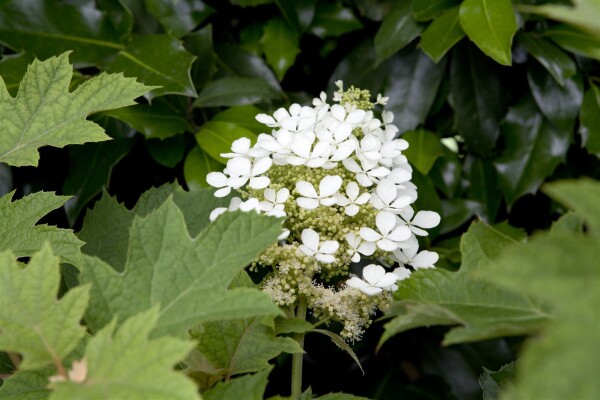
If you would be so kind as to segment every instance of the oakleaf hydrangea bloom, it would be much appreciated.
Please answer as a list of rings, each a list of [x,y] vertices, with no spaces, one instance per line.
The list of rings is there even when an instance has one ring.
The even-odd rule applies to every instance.
[[[323,92],[308,106],[293,104],[288,108],[280,108],[272,114],[259,114],[255,118],[265,125],[265,133],[260,134],[255,144],[245,137],[232,143],[231,152],[222,154],[228,161],[225,170],[208,174],[207,182],[216,189],[215,196],[222,197],[236,193],[229,207],[221,207],[211,212],[210,219],[214,220],[225,212],[237,210],[256,212],[283,218],[283,230],[278,242],[268,248],[253,261],[252,269],[269,268],[261,286],[276,304],[293,308],[302,298],[314,317],[322,321],[337,321],[343,325],[342,336],[349,341],[358,340],[378,309],[384,311],[390,304],[399,281],[409,279],[414,269],[433,268],[438,259],[437,253],[427,250],[419,250],[419,238],[428,235],[426,230],[438,225],[441,219],[436,212],[417,209],[418,188],[411,182],[412,169],[402,152],[408,148],[408,143],[400,137],[392,112],[381,109],[389,99],[379,94],[373,103],[370,99],[370,92],[352,87],[345,91],[342,81],[338,81],[332,104],[327,102],[327,95]]]

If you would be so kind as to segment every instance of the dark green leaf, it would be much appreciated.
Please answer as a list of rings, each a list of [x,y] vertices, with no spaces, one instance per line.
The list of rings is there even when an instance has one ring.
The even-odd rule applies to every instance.
[[[332,36],[340,36],[345,33],[360,29],[364,26],[355,16],[351,9],[343,6],[338,3],[331,3],[319,2],[316,7],[314,19],[310,28],[310,32],[317,36],[322,38]]]
[[[518,43],[526,49],[528,53],[532,55],[554,78],[559,84],[564,86],[567,79],[576,74],[577,71],[575,63],[572,59],[555,45],[543,38],[530,33],[520,32],[517,36]]]
[[[145,0],[146,7],[151,14],[159,21],[166,31],[171,33],[176,37],[180,38],[192,30],[209,16],[214,13],[214,9],[208,6],[202,0]]]
[[[358,366],[363,374],[364,376],[364,371],[360,362],[358,358],[352,348],[346,343],[342,337],[335,333],[328,330],[320,329],[313,329],[309,332],[319,333],[324,335],[330,338],[332,342],[342,350],[348,354],[355,362]]]
[[[512,4],[510,0],[465,0],[460,7],[460,24],[467,36],[487,55],[503,65],[511,65],[511,49],[513,37],[517,30],[517,23],[515,13]]]
[[[273,367],[271,367],[251,375],[246,375],[229,380],[225,382],[220,382],[213,388],[203,393],[203,399],[208,400],[237,400],[241,399],[256,400],[263,400],[268,381],[267,378]]]
[[[275,322],[275,326],[274,331],[276,335],[284,333],[303,333],[309,331],[313,328],[313,325],[309,322],[303,319],[295,318],[291,318],[277,317],[274,322]]]
[[[148,151],[154,160],[163,165],[169,168],[174,168],[184,157],[186,149],[186,139],[184,135],[175,135],[177,136],[172,136],[165,139],[150,139],[145,142]]]
[[[296,58],[300,51],[299,46],[299,37],[287,24],[282,18],[274,18],[267,22],[264,28],[264,32],[260,41],[261,47],[266,56],[267,62],[275,72],[277,77],[281,81],[289,68],[293,65]]]
[[[457,0],[413,0],[412,3],[411,8],[413,16],[416,21],[427,21],[432,19],[442,12],[458,4],[460,2]]]
[[[420,50],[410,51],[402,51],[391,60],[391,75],[395,79],[390,79],[385,94],[390,97],[386,109],[393,112],[395,118],[394,122],[401,132],[412,130],[424,122],[435,99],[436,93],[445,73],[446,63],[435,64]]]
[[[272,0],[230,0],[231,3],[242,7],[254,7],[260,5],[271,3],[274,1]]]
[[[465,45],[457,48],[453,55],[450,70],[450,90],[452,98],[451,104],[456,113],[458,129],[470,150],[480,155],[486,155],[495,145],[500,133],[499,125],[504,113],[504,107],[502,103],[502,96],[503,90],[495,64],[471,47]]]
[[[480,217],[490,224],[494,221],[499,209],[502,198],[498,194],[498,176],[495,168],[490,161],[482,159],[473,155],[468,155],[464,161],[463,169],[468,180],[469,184],[467,191],[467,198],[476,201],[480,204],[481,212]]]
[[[0,61],[0,75],[5,84],[8,91],[14,97],[16,94],[20,83],[26,71],[29,64],[33,61],[33,57],[27,53],[20,53],[22,54],[4,55]]]
[[[212,121],[220,121],[233,123],[250,131],[257,135],[270,129],[255,119],[256,115],[263,112],[262,110],[252,105],[247,105],[243,106],[232,107],[219,113],[212,118]]]
[[[594,84],[590,84],[590,87],[585,94],[580,114],[580,132],[582,136],[582,144],[587,148],[590,153],[600,155],[600,87]]]
[[[279,96],[275,89],[263,80],[251,78],[233,77],[226,77],[214,81],[208,84],[200,94],[194,103],[195,107],[209,107],[228,106],[252,104],[267,101],[275,98]]]
[[[600,26],[598,22],[600,19],[600,3],[593,1],[575,0],[570,4],[546,4],[538,6],[533,6],[524,4],[519,6],[519,10],[524,12],[542,15],[548,18],[563,22],[572,26],[584,32],[593,37],[600,39]]]
[[[385,17],[375,37],[374,44],[375,42],[376,64],[379,64],[407,45],[421,33],[422,27],[413,20],[409,1],[394,1],[391,11]]]
[[[445,146],[442,147],[443,156],[437,159],[429,173],[430,177],[438,189],[439,189],[449,198],[453,197],[460,183],[462,168],[460,161],[458,158],[457,154],[452,151]]]
[[[179,94],[193,97],[197,95],[190,77],[190,70],[195,57],[186,51],[180,42],[169,35],[159,34],[161,35],[147,35],[134,37],[127,45],[127,49],[120,52],[117,56],[106,68],[110,71],[123,72],[126,76],[137,77],[141,81],[150,85],[162,86],[154,90],[150,95],[155,96],[166,94]]]
[[[338,64],[333,73],[328,84],[328,93],[337,90],[334,81],[341,80],[354,85],[363,89],[369,90],[373,93],[378,93],[382,91],[382,87],[386,78],[389,74],[389,62],[385,62],[375,67],[375,50],[372,43],[368,41],[364,41],[351,50],[349,54]]]
[[[571,132],[559,129],[547,120],[537,110],[536,104],[531,97],[527,97],[510,109],[502,126],[505,143],[505,149],[500,157],[494,162],[500,178],[500,186],[509,205],[522,195],[535,192],[546,177],[550,175],[558,164],[564,159],[571,140]]]
[[[440,227],[440,234],[446,234],[462,226],[474,216],[475,212],[479,210],[479,205],[474,201],[458,198],[454,199],[446,200],[441,200],[442,211],[441,218],[442,216]]]
[[[420,44],[420,48],[435,62],[439,62],[448,51],[465,36],[459,22],[459,6],[448,10],[434,20],[423,32]]]
[[[192,66],[191,75],[196,89],[201,89],[209,82],[216,69],[216,55],[213,48],[213,34],[212,25],[208,25],[202,29],[196,31],[184,37],[184,46],[189,52],[197,57],[197,59]]]
[[[196,190],[199,188],[209,188],[210,186],[206,180],[206,176],[209,172],[220,171],[223,169],[223,165],[212,158],[199,147],[194,147],[188,154],[184,163],[184,178],[188,188],[191,190]]]
[[[315,6],[318,0],[305,0],[296,2],[284,0],[274,0],[286,21],[296,32],[300,34],[306,30],[311,24],[315,15]]]
[[[407,140],[409,144],[409,148],[405,150],[403,154],[405,154],[412,165],[419,170],[422,174],[427,175],[435,162],[443,153],[442,145],[439,139],[434,133],[422,129],[420,130],[407,132],[401,136],[403,139]]]
[[[218,56],[221,61],[220,65],[227,73],[248,78],[256,78],[269,84],[277,91],[282,91],[279,82],[271,69],[262,57],[251,53],[238,46],[227,44],[219,44],[216,48]]]
[[[587,33],[583,32],[569,26],[560,24],[545,31],[544,35],[548,37],[560,46],[567,50],[593,59],[600,60],[600,39],[589,36]]]
[[[538,106],[546,118],[548,119],[562,130],[568,131],[572,130],[576,119],[580,109],[583,97],[583,84],[580,74],[566,80],[564,86],[560,86],[538,63],[529,65],[528,76],[529,85],[534,98]]]
[[[227,158],[221,157],[221,153],[230,153],[233,141],[243,137],[250,138],[254,143],[256,140],[256,135],[250,131],[233,123],[217,121],[209,121],[201,127],[195,137],[198,144],[206,153],[214,159],[224,164],[227,162]]]
[[[483,366],[484,373],[479,378],[479,383],[483,391],[483,400],[499,400],[501,391],[512,382],[515,376],[515,362],[503,366],[497,371],[491,371],[484,367]]]

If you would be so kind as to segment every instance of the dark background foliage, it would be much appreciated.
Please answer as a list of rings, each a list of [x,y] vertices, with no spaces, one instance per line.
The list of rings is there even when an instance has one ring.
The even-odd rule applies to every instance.
[[[430,236],[430,244],[442,255],[438,267],[456,269],[460,264],[459,237],[477,217],[491,224],[509,224],[528,233],[549,227],[560,207],[538,190],[544,182],[584,176],[600,178],[600,35],[580,25],[564,23],[528,12],[528,6],[549,2],[529,0],[515,1],[511,10],[495,9],[491,20],[504,28],[515,24],[516,35],[504,45],[491,43],[489,33],[480,27],[469,28],[461,13],[469,13],[467,1],[449,0],[384,1],[380,0],[316,1],[254,0],[207,1],[193,0],[0,0],[0,73],[13,95],[28,63],[35,57],[42,59],[70,50],[76,69],[74,84],[104,71],[125,73],[149,85],[162,86],[135,106],[92,116],[115,141],[41,150],[40,167],[11,168],[0,164],[0,195],[16,188],[18,197],[42,190],[75,196],[64,209],[51,214],[45,221],[78,230],[88,208],[105,188],[130,207],[145,190],[175,180],[190,189],[206,186],[205,173],[223,168],[219,155],[239,136],[256,136],[264,129],[252,119],[257,112],[269,112],[293,102],[308,103],[324,89],[331,97],[335,80],[389,96],[388,109],[394,112],[400,132],[412,144],[407,154],[415,169],[413,180],[421,191],[417,207],[440,212],[443,224]],[[381,399],[465,399],[481,397],[478,381],[482,366],[494,371],[514,359],[522,337],[442,347],[443,328],[417,329],[394,337],[376,353],[375,348],[383,328],[377,323],[355,348],[365,370],[364,376],[350,358],[321,337],[308,336],[305,381],[317,393],[340,391]],[[283,367],[272,372],[267,394],[288,393],[290,359],[282,356],[275,361]]]

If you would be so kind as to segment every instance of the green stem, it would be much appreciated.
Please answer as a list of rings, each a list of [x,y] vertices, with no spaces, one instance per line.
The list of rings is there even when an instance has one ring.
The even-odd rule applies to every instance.
[[[299,399],[302,393],[302,366],[304,353],[294,353],[292,360],[292,369],[291,392],[291,396],[293,400]],[[307,301],[304,296],[300,296],[296,314],[296,318],[303,320],[306,320],[307,310]],[[304,350],[304,341],[305,333],[295,333],[294,338],[298,343],[301,349]]]

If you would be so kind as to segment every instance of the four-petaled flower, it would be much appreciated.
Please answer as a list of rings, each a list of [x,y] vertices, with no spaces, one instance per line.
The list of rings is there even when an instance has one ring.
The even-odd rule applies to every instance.
[[[379,182],[375,191],[371,196],[371,204],[377,209],[387,211],[393,213],[399,213],[413,201],[412,197],[407,195],[398,195],[398,191],[395,183],[388,179],[384,179]]]
[[[342,161],[343,165],[351,172],[355,173],[358,183],[365,187],[369,187],[373,185],[373,183],[386,176],[390,173],[390,170],[384,167],[380,167],[376,161],[369,160],[364,158],[360,159],[361,163],[360,166],[353,158],[347,158]]]
[[[348,253],[351,257],[351,262],[360,262],[360,254],[368,256],[372,255],[376,249],[375,243],[369,242],[364,242],[361,237],[353,232],[351,232],[346,235],[346,240],[348,244],[349,248]]]
[[[355,216],[359,211],[359,205],[364,205],[369,201],[371,197],[369,193],[364,193],[360,194],[359,190],[359,186],[354,182],[347,183],[346,190],[345,190],[347,197],[340,193],[335,194],[336,202],[339,206],[345,207],[345,214],[349,216]]]
[[[438,213],[431,211],[420,211],[415,214],[413,208],[409,206],[399,212],[400,217],[402,217],[403,222],[415,235],[422,236],[428,236],[428,232],[420,228],[432,228],[437,226],[440,222],[440,216]]]
[[[385,290],[389,291],[398,279],[397,275],[390,272],[386,272],[384,268],[378,265],[370,264],[363,269],[363,280],[355,276],[350,279],[346,282],[347,286],[357,289],[369,296],[380,294]]]
[[[335,260],[334,253],[339,249],[339,243],[336,241],[325,241],[320,244],[320,237],[318,233],[312,229],[304,229],[301,235],[302,243],[299,247],[299,250],[305,254],[314,258],[323,263],[333,263]]]
[[[319,187],[319,193],[317,193],[314,187],[311,183],[304,181],[297,182],[296,187],[296,191],[303,197],[299,197],[295,200],[299,206],[305,209],[311,210],[316,208],[320,205],[331,206],[336,203],[336,198],[332,196],[338,192],[342,184],[342,178],[336,175],[324,177],[320,182]]]
[[[402,246],[402,242],[410,238],[411,234],[411,230],[406,226],[396,224],[396,218],[394,214],[383,211],[377,214],[376,219],[376,225],[379,231],[378,232],[368,227],[362,227],[359,232],[361,237],[368,242],[375,242],[380,249],[391,252]]]
[[[260,202],[261,210],[267,213],[267,215],[280,216],[285,216],[286,214],[284,210],[285,205],[284,204],[289,197],[289,191],[287,188],[283,188],[276,192],[275,190],[267,187],[264,191],[265,200]]]

